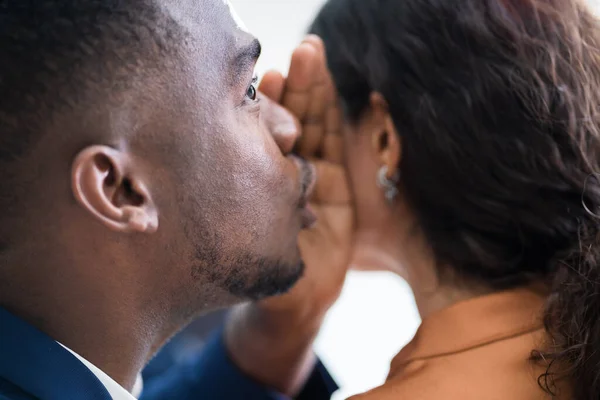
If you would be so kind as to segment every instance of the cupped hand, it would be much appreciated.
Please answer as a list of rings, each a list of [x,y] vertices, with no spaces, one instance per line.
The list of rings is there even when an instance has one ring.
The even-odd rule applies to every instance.
[[[294,52],[287,80],[277,72],[268,73],[263,79],[259,88],[262,93],[289,110],[301,123],[302,135],[294,152],[313,163],[317,172],[317,180],[309,203],[319,220],[313,227],[300,233],[298,241],[305,265],[305,273],[298,283],[286,294],[238,307],[231,315],[226,327],[225,340],[232,359],[244,372],[258,381],[291,396],[296,395],[314,368],[315,357],[312,351],[312,344],[318,332],[326,312],[339,296],[344,283],[350,260],[353,220],[353,211],[343,162],[340,113],[334,88],[326,67],[323,41],[310,35]]]
[[[296,146],[296,153],[309,161],[316,167],[317,181],[309,204],[319,219],[312,228],[302,231],[299,236],[299,245],[306,267],[304,276],[292,290],[285,295],[265,300],[261,305],[272,310],[295,311],[309,317],[322,316],[337,299],[341,291],[350,262],[353,221],[352,203],[343,162],[343,143],[341,133],[341,115],[334,86],[326,65],[324,45],[320,38],[311,35],[306,38],[293,54],[287,80],[277,72],[268,72],[261,82],[260,91],[289,110],[301,123],[302,135]]]

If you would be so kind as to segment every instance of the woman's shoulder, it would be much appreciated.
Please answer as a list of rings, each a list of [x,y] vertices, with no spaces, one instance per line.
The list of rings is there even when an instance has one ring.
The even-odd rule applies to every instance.
[[[544,339],[544,330],[536,330],[508,338],[504,338],[450,354],[442,354],[420,359],[413,359],[405,363],[395,361],[385,384],[366,393],[352,398],[352,400],[396,400],[400,399],[423,400],[445,399],[478,400],[489,398],[498,398],[516,400],[538,400],[551,399],[552,397],[544,392],[538,383],[538,378],[545,372],[545,368],[531,360],[531,353]]]

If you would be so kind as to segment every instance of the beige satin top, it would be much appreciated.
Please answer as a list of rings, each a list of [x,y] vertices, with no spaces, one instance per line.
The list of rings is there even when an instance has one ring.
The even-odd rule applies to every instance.
[[[531,289],[520,289],[483,296],[459,303],[433,314],[424,320],[413,340],[394,358],[387,381],[385,385],[351,399],[356,400],[540,400],[552,399],[538,386],[538,377],[544,373],[545,367],[529,360],[533,350],[542,348],[545,337],[541,319],[544,305],[544,295]]]

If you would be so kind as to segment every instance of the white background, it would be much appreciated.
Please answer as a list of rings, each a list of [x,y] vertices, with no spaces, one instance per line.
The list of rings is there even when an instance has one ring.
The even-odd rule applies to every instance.
[[[393,275],[381,273],[352,273],[339,301],[330,312],[316,344],[316,349],[342,388],[336,395],[335,399],[344,399],[351,395],[363,392],[383,383],[387,374],[390,360],[411,338],[419,324],[419,318],[409,289],[405,283]],[[277,69],[285,73],[288,69],[291,52],[301,40],[323,0],[231,0],[239,15],[253,34],[259,38],[263,46],[263,53],[257,67],[259,76],[269,69]],[[600,9],[600,0],[590,0],[595,9]]]

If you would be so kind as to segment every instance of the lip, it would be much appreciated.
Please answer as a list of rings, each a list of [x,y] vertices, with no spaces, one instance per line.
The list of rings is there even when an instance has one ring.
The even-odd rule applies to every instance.
[[[312,227],[317,221],[316,213],[309,203],[309,200],[315,188],[317,177],[316,169],[314,165],[299,157],[292,155],[290,157],[296,164],[301,175],[302,193],[298,205],[301,212],[302,225],[302,229],[307,229]]]

